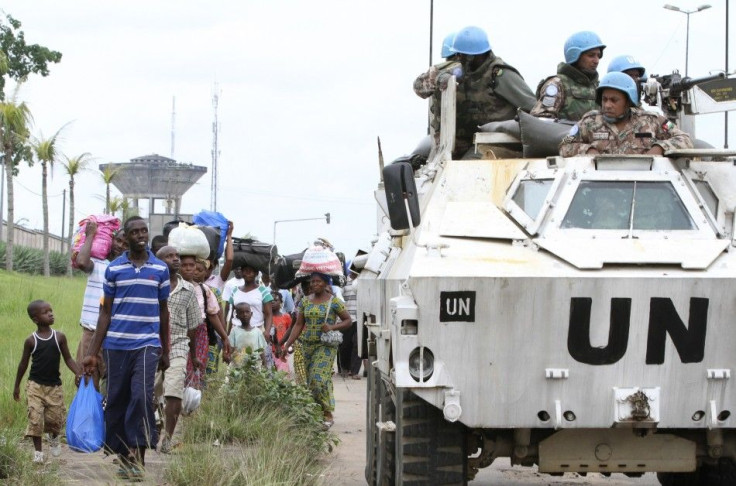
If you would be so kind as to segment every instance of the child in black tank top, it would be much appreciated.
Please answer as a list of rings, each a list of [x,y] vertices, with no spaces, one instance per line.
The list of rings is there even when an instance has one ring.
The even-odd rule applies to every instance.
[[[25,340],[23,352],[18,368],[13,394],[15,400],[20,402],[20,383],[27,369],[29,360],[31,360],[31,368],[26,388],[29,420],[25,435],[32,438],[35,450],[33,462],[43,462],[44,458],[42,450],[42,435],[45,431],[51,435],[50,446],[52,455],[56,457],[60,455],[61,450],[58,436],[63,425],[65,412],[62,385],[60,377],[60,359],[63,355],[66,364],[79,380],[80,372],[69,351],[65,335],[50,328],[54,322],[53,310],[48,302],[37,300],[29,304],[27,310],[29,317],[37,326],[37,331],[33,333]]]

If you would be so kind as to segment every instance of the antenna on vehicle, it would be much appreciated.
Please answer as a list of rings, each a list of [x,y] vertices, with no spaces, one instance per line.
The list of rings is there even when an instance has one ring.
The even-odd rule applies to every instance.
[[[382,151],[380,139],[380,136],[377,136],[378,151],[379,165],[380,182],[383,182],[384,161]]]

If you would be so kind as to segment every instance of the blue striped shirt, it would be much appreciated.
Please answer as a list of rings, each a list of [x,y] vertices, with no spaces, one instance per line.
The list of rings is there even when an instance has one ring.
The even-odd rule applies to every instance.
[[[149,346],[160,347],[160,302],[168,299],[170,289],[169,272],[165,263],[158,259],[148,250],[148,260],[138,269],[129,259],[128,250],[109,265],[105,273],[105,281],[103,287],[104,296],[113,299],[110,325],[103,345],[104,349],[123,350],[131,350]]]

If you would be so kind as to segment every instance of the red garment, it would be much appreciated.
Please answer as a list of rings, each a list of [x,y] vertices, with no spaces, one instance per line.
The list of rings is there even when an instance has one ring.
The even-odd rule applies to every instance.
[[[291,325],[291,316],[287,313],[282,313],[281,315],[272,315],[272,323],[275,330],[275,336],[273,340],[273,346],[274,358],[276,355],[276,350],[275,343],[280,342]],[[275,359],[276,370],[288,372],[289,369],[286,357],[279,359]]]
[[[272,315],[272,323],[276,333],[275,340],[277,342],[281,340],[291,325],[291,316],[287,313],[282,313],[281,315]]]
[[[198,360],[206,366],[208,359],[209,342],[206,322],[204,322],[195,329],[195,353]],[[202,389],[204,384],[204,370],[200,370],[196,373],[194,373],[193,366],[191,359],[188,359],[187,364],[187,385],[197,389]]]

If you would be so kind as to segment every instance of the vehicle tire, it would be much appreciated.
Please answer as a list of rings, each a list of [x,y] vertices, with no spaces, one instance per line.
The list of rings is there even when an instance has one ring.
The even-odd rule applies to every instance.
[[[366,481],[369,486],[377,486],[377,462],[379,438],[378,435],[378,429],[376,425],[378,413],[380,409],[376,395],[377,386],[375,382],[376,378],[376,370],[370,363],[367,367],[366,417],[366,456],[365,477]]]
[[[377,462],[377,470],[378,484],[381,486],[394,486],[396,474],[395,461],[395,442],[396,432],[385,430],[379,433],[379,444]],[[396,423],[396,407],[390,392],[386,384],[381,377],[380,371],[376,369],[375,372],[377,383],[378,396],[380,407],[378,415],[379,421],[385,423],[391,422]]]
[[[718,463],[714,465],[708,464],[702,464],[697,471],[689,473],[658,473],[657,478],[662,486],[728,486],[736,484],[736,466],[732,460],[728,458],[721,458]]]
[[[394,432],[380,431],[377,422],[395,421],[395,407],[387,388],[382,379],[380,371],[370,364],[368,370],[367,414],[366,433],[366,460],[365,477],[369,486],[393,486],[395,477],[394,458]]]
[[[464,425],[457,423],[452,423],[445,420],[442,412],[409,391],[399,389],[397,393],[396,416],[396,484],[405,485],[467,485],[467,455]]]
[[[684,473],[679,473],[661,472],[657,473],[657,478],[662,486],[701,486],[700,475],[700,471]]]
[[[701,466],[702,472],[701,478],[702,480],[701,484],[708,486],[721,486],[736,485],[736,464],[729,458],[721,458],[717,464],[713,465],[710,464]]]

